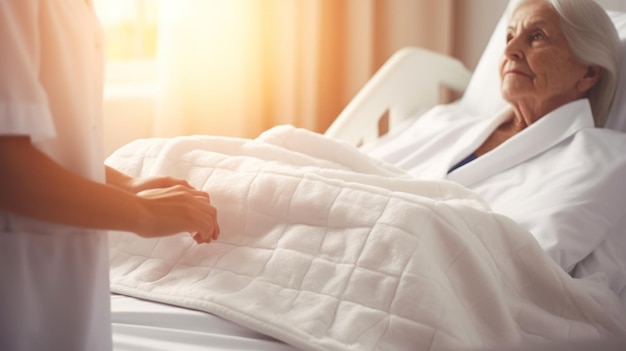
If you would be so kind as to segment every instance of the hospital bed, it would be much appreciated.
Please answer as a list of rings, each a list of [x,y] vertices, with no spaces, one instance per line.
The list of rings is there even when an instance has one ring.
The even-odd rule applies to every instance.
[[[353,145],[367,144],[380,139],[380,117],[386,116],[389,130],[385,137],[391,137],[423,112],[438,104],[442,85],[458,91],[465,91],[463,98],[455,103],[476,113],[491,114],[499,108],[496,72],[497,62],[504,23],[501,19],[475,71],[471,74],[457,60],[417,48],[402,49],[385,64],[350,103],[325,134]],[[127,289],[127,293],[118,287],[111,296],[114,346],[116,350],[293,350],[301,348],[288,345],[295,340],[270,327],[259,327],[258,323],[244,323],[248,320],[230,309],[217,306],[214,314],[200,311],[191,299],[173,299],[163,295],[157,299],[147,299],[148,295],[134,294],[134,289]],[[615,103],[608,122],[608,128],[626,132],[626,69],[623,68]],[[595,348],[610,350],[624,349],[625,343],[613,340],[604,342],[598,341],[587,344],[556,343],[547,348],[543,345],[535,349],[581,349],[576,347],[591,345]],[[626,61],[626,13],[609,12],[621,35]],[[135,287],[141,287],[147,284],[142,280],[144,276],[154,274],[160,277],[167,277],[167,272],[143,271]],[[134,159],[129,157],[116,158],[111,159],[114,165],[123,168]],[[146,253],[167,250],[169,244],[176,245],[174,241],[166,241],[161,248],[157,242]],[[129,243],[124,254],[143,252],[144,248],[135,243]],[[126,240],[124,236],[115,234],[111,242],[114,249]],[[260,304],[273,304],[268,300],[254,301],[249,299],[247,308],[254,309]],[[121,256],[120,252],[114,250],[113,262]],[[160,260],[173,259],[165,254]],[[195,255],[190,249],[185,251],[187,255]],[[284,297],[277,291],[275,296],[279,299]],[[343,349],[335,345],[327,349]],[[142,149],[149,154],[152,148]],[[572,328],[568,333],[574,333],[577,328]],[[245,262],[245,256],[240,256],[241,262]],[[626,253],[626,246],[619,250]],[[296,269],[296,262],[289,262]],[[303,319],[302,327],[308,327]],[[538,327],[550,328],[550,324]],[[312,349],[324,349],[317,345]],[[623,202],[615,206],[625,206]],[[276,338],[286,339],[287,343]]]

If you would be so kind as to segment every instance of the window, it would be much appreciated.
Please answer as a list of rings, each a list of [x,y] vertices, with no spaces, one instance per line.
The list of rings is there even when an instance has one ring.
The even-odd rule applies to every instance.
[[[158,31],[158,0],[95,0],[95,7],[103,28],[107,45],[107,60],[112,61],[145,60],[155,59],[156,54]]]
[[[155,99],[157,88],[156,60],[158,39],[158,7],[160,0],[93,0],[105,37],[107,66],[105,79],[103,112],[104,146],[107,155],[120,146],[134,139],[151,136],[151,125],[154,114]]]
[[[129,88],[142,90],[142,94],[151,94],[156,77],[156,60],[158,37],[158,12],[160,0],[94,0],[95,9],[101,23],[105,37],[107,66],[106,75],[106,90],[118,92],[121,84],[125,90]]]

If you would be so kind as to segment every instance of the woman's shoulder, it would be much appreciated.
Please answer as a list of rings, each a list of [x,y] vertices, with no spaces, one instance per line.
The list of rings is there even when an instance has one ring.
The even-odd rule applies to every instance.
[[[620,159],[626,160],[626,133],[605,128],[583,128],[574,135],[574,140],[577,141],[590,148],[595,148],[608,151],[614,151],[615,155],[620,157]]]

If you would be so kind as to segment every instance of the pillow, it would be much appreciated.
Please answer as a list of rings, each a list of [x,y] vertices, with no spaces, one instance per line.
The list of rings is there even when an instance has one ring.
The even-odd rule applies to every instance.
[[[506,104],[500,93],[500,82],[498,69],[505,42],[505,34],[508,23],[507,10],[500,19],[478,63],[463,97],[460,103],[462,108],[471,114],[489,116],[495,113]],[[612,129],[626,132],[626,12],[607,11],[618,31],[622,44],[622,59],[620,80],[612,108],[607,120],[606,127]]]
[[[613,105],[607,121],[606,127],[612,129],[626,132],[626,12],[607,11],[618,31],[622,45],[622,60],[621,65],[620,80]]]

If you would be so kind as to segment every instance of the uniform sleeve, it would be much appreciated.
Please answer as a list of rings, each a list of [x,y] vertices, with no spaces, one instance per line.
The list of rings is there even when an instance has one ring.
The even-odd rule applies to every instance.
[[[54,137],[55,129],[48,103],[47,95],[39,79],[40,55],[40,35],[38,22],[39,16],[40,0],[1,0],[0,5],[0,47],[2,51],[0,58],[0,136],[7,135],[29,135],[34,142]]]

